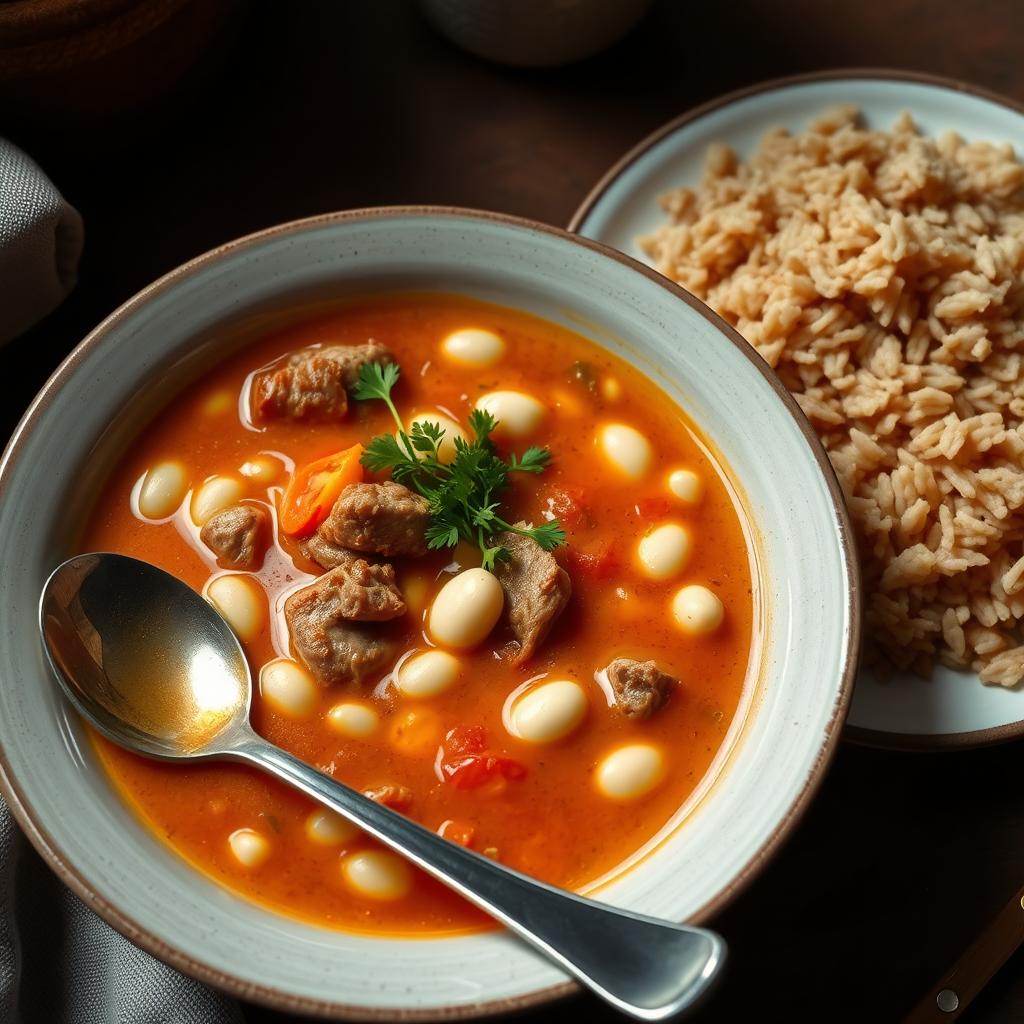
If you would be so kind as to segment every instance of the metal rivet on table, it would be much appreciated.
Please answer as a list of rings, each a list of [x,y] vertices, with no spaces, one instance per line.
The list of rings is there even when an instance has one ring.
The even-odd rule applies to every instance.
[[[959,999],[957,993],[950,989],[943,989],[936,995],[936,1004],[939,1010],[949,1013],[955,1012],[959,1006]]]

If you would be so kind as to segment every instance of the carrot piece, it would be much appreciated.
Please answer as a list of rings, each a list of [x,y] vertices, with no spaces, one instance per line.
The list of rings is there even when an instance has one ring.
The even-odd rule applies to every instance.
[[[284,494],[280,508],[280,525],[285,533],[301,538],[311,535],[329,514],[337,498],[348,484],[360,482],[364,476],[360,459],[364,449],[357,443],[350,448],[319,459],[296,470]]]

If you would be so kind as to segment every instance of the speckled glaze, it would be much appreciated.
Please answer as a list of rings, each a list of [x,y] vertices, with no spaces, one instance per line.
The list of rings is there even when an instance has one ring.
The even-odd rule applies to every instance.
[[[698,182],[708,143],[725,140],[741,155],[753,152],[765,131],[778,125],[797,132],[830,105],[852,103],[860,108],[871,126],[887,129],[903,111],[909,111],[922,130],[931,135],[953,129],[969,140],[1009,141],[1019,154],[1024,153],[1024,108],[1013,101],[953,80],[898,71],[859,69],[807,75],[766,83],[717,99],[684,115],[655,132],[627,154],[600,181],[574,215],[569,228],[646,261],[636,239],[665,220],[657,198],[669,188]],[[1024,736],[1024,691],[981,686],[975,675],[938,666],[929,682],[907,673],[882,681],[866,672],[858,679],[845,736],[859,743],[910,750],[954,749],[978,746]]]
[[[78,721],[67,712],[44,668],[35,626],[35,600],[46,574],[65,553],[88,492],[141,421],[222,350],[220,325],[298,301],[383,290],[437,288],[513,305],[586,334],[641,368],[687,408],[723,459],[752,525],[760,623],[743,708],[706,782],[634,867],[601,887],[601,899],[666,918],[703,920],[733,897],[759,870],[806,808],[830,760],[844,718],[852,681],[859,629],[856,566],[839,490],[825,458],[795,404],[736,334],[690,297],[616,252],[538,224],[468,211],[415,208],[343,213],[282,226],[225,246],[184,266],[136,296],[93,332],[61,367],[27,413],[0,467],[0,764],[2,792],[43,857],[85,901],[141,946],[189,973],[244,997],[297,1012],[354,1019],[452,1019],[523,1008],[574,990],[556,970],[503,933],[425,940],[382,939],[324,930],[252,906],[192,870],[129,814],[101,774]]]

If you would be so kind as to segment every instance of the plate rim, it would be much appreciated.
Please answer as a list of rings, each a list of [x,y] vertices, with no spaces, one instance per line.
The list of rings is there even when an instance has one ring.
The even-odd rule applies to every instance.
[[[568,222],[567,230],[578,234],[581,226],[612,185],[639,159],[655,146],[678,130],[718,110],[754,96],[799,85],[844,80],[923,84],[975,97],[1005,108],[1024,117],[1024,104],[996,91],[951,77],[928,72],[882,67],[854,66],[801,73],[769,79],[725,93],[687,110],[654,130],[633,146],[605,172],[587,194]],[[906,752],[948,752],[998,745],[1024,736],[1024,714],[1016,721],[982,729],[940,733],[916,733],[882,730],[847,724],[843,728],[842,740],[857,746]]]
[[[735,329],[691,294],[641,262],[605,244],[536,220],[497,212],[446,205],[410,204],[341,210],[279,223],[221,244],[181,264],[132,295],[89,332],[62,361],[25,410],[0,457],[0,502],[9,488],[11,467],[19,461],[24,441],[79,364],[122,320],[163,292],[230,255],[253,248],[270,239],[346,222],[403,217],[434,217],[480,221],[542,234],[578,245],[633,270],[688,304],[744,355],[767,382],[804,437],[825,483],[847,587],[846,610],[848,625],[841,664],[836,668],[840,684],[812,766],[782,818],[729,884],[690,917],[690,923],[701,924],[725,908],[750,885],[782,847],[808,811],[834,760],[850,706],[858,664],[862,626],[861,577],[854,535],[836,474],[815,432],[790,393]],[[100,895],[77,864],[60,848],[23,795],[4,749],[0,746],[0,792],[20,828],[48,867],[94,912],[134,944],[167,965],[232,996],[270,1008],[325,1019],[353,1021],[449,1021],[475,1019],[521,1011],[560,1000],[580,991],[579,984],[571,980],[516,996],[431,1008],[372,1007],[294,994],[207,965],[141,926],[128,912]]]

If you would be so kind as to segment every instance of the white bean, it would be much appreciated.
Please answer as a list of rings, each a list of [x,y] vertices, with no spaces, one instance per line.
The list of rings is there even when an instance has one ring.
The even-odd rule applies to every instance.
[[[411,870],[402,859],[386,851],[367,850],[348,856],[342,863],[343,875],[350,886],[359,894],[373,899],[391,901],[399,899],[411,889],[413,878]]]
[[[264,836],[252,829],[244,828],[235,831],[227,838],[231,851],[240,864],[247,868],[255,868],[265,862],[270,853],[270,844]]]
[[[498,423],[494,436],[499,437],[504,436],[517,439],[525,438],[535,433],[545,417],[546,410],[543,404],[534,397],[523,392],[508,390],[490,392],[480,397],[476,403],[476,408],[490,413]]]
[[[665,772],[665,759],[660,749],[650,744],[638,743],[624,746],[612,751],[599,763],[596,774],[596,783],[601,792],[609,799],[618,802],[631,801],[647,794],[661,781]]]
[[[542,744],[557,741],[569,735],[580,725],[588,709],[588,701],[583,689],[573,680],[555,680],[537,685],[517,699],[512,706],[508,718],[511,733],[519,738],[532,743]]]
[[[639,561],[642,569],[646,575],[654,579],[667,579],[681,572],[689,558],[691,551],[691,537],[684,527],[676,523],[666,523],[653,529],[640,540],[637,551]]]
[[[279,460],[267,455],[259,455],[247,461],[238,469],[241,475],[263,486],[269,486],[279,479],[284,469],[284,465]]]
[[[239,574],[227,574],[216,577],[206,588],[206,596],[242,641],[251,641],[257,637],[263,628],[267,618],[267,608],[265,595],[251,577]]]
[[[441,343],[441,349],[444,355],[452,361],[465,366],[480,368],[492,365],[504,355],[505,344],[502,338],[493,332],[477,328],[463,328],[448,335]]]
[[[308,839],[314,843],[327,846],[342,845],[355,839],[360,833],[359,828],[345,818],[338,814],[327,810],[318,809],[313,811],[306,820],[305,831]]]
[[[724,607],[718,596],[709,589],[701,585],[688,585],[679,590],[673,599],[672,612],[677,623],[683,631],[691,635],[704,635],[712,632],[719,627],[724,618]]]
[[[441,463],[447,464],[454,460],[456,455],[455,438],[466,440],[467,436],[462,427],[448,416],[438,412],[424,412],[416,414],[409,422],[407,430],[411,431],[414,424],[419,423],[432,423],[438,425],[444,433],[438,448],[438,458]],[[402,450],[406,451],[403,443],[399,441],[402,446]]]
[[[436,696],[449,689],[458,679],[461,673],[461,664],[457,658],[448,652],[437,650],[430,650],[421,654],[413,656],[402,664],[397,673],[397,685],[402,694],[408,697],[422,699]]]
[[[668,485],[673,494],[683,503],[689,505],[695,505],[700,502],[704,490],[702,478],[695,472],[689,469],[676,469],[668,475]]]
[[[204,482],[193,494],[191,504],[191,516],[196,525],[202,526],[218,512],[240,501],[245,493],[242,483],[237,478],[226,476],[213,476]]]
[[[277,659],[264,665],[260,674],[260,691],[262,696],[275,710],[292,718],[301,719],[308,717],[314,711],[317,701],[317,687],[308,673],[296,662],[286,659]]]
[[[343,702],[333,706],[327,713],[327,724],[335,731],[349,738],[365,738],[374,732],[379,724],[379,717],[376,711],[366,705],[354,702]]]
[[[614,423],[605,425],[598,433],[598,444],[605,456],[619,474],[632,481],[639,480],[648,472],[653,456],[651,446],[646,437],[634,428],[625,424]]]
[[[148,519],[159,520],[172,515],[180,505],[188,489],[189,483],[189,475],[184,465],[178,460],[170,460],[158,464],[150,469],[145,475],[139,492],[138,503],[139,512]]]
[[[482,568],[471,568],[455,576],[444,585],[435,597],[428,615],[428,630],[433,639],[439,644],[458,649],[470,648],[482,642],[495,626],[502,612],[504,601],[503,591],[495,576]]]

